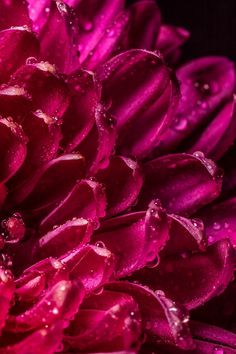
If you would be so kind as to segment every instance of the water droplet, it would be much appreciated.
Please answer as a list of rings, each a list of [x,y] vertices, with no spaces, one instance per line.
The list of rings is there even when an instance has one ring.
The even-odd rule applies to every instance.
[[[222,348],[215,347],[213,351],[214,354],[224,354],[224,349]]]
[[[46,7],[45,10],[46,13],[49,13],[50,12],[50,8],[48,7]]]
[[[37,58],[33,57],[30,57],[26,59],[26,63],[27,65],[31,65],[37,63],[38,62]]]
[[[96,289],[95,289],[93,293],[96,295],[101,295],[103,293],[104,289],[104,287],[102,286],[100,287]]]
[[[176,119],[174,125],[174,130],[179,131],[183,131],[187,128],[188,124],[188,120],[186,118],[182,117],[176,117]]]
[[[204,225],[201,219],[195,218],[193,219],[192,220],[192,224],[201,231],[205,230],[204,229]]]
[[[103,241],[97,241],[95,244],[96,247],[105,248],[106,248],[106,247]]]
[[[91,21],[87,21],[83,23],[83,26],[84,30],[88,32],[92,30],[93,28],[93,22]]]
[[[107,29],[106,31],[106,35],[109,37],[113,37],[114,35],[114,30],[112,29]]]
[[[56,315],[60,312],[59,311],[56,307],[54,308],[53,308],[52,312],[55,316]]]
[[[227,229],[229,228],[229,223],[225,222],[224,224],[224,228]]]
[[[59,11],[63,14],[68,14],[67,8],[66,4],[62,1],[56,1],[57,6]]]
[[[149,268],[153,268],[157,267],[160,261],[159,257],[157,255],[156,257],[147,263],[147,267]]]
[[[213,225],[213,229],[217,231],[221,229],[221,225],[217,222],[214,222]]]
[[[200,151],[197,151],[193,153],[193,157],[194,156],[201,159],[205,158],[205,157],[204,153]]]

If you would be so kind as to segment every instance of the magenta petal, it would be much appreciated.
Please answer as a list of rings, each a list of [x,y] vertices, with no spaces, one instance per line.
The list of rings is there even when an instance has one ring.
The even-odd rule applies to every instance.
[[[4,84],[0,88],[0,111],[2,116],[7,117],[12,117],[14,121],[20,124],[21,124],[24,118],[28,113],[31,108],[30,96],[29,95],[25,90],[24,88],[16,86],[9,86]]]
[[[69,193],[63,201],[48,215],[43,219],[40,225],[41,233],[50,230],[54,225],[58,225],[63,223],[69,219],[80,217],[91,220],[94,224],[96,226],[100,217],[105,217],[106,199],[105,194],[102,185],[93,181],[89,180],[80,180]]]
[[[84,165],[84,158],[79,154],[66,154],[52,160],[36,171],[14,189],[12,189],[9,198],[10,204],[18,204],[23,201],[24,208],[33,216],[35,216],[53,208],[57,202],[62,200],[75,184],[77,180],[83,177],[85,172]],[[57,180],[57,184],[55,184],[55,177]],[[60,189],[58,189],[57,185],[60,185]]]
[[[104,290],[100,295],[93,295],[85,300],[82,305],[75,318],[67,329],[66,332],[65,339],[66,347],[83,351],[83,350],[96,352],[126,350],[137,347],[140,337],[141,324],[139,310],[137,305],[131,296],[123,293],[108,291]]]
[[[155,1],[151,0],[142,0],[133,4],[127,9],[130,14],[130,24],[129,29],[127,35],[128,48],[137,48],[150,50],[154,50],[156,38],[160,29],[161,20],[161,16],[159,8],[157,6]]]
[[[70,281],[61,280],[51,288],[51,289],[47,290],[45,294],[38,302],[21,314],[17,315],[9,315],[6,326],[6,330],[12,332],[23,332],[27,331],[43,326],[48,325],[54,322],[59,319],[64,319],[66,323],[68,322],[77,311],[78,307],[82,301],[84,294],[84,290],[82,285],[74,283]]]
[[[236,198],[233,198],[206,208],[202,210],[199,214],[203,220],[206,228],[206,234],[208,238],[208,243],[211,244],[217,241],[222,239],[229,238],[234,248],[236,248]]]
[[[134,204],[138,196],[143,183],[143,180],[141,170],[138,164],[134,160],[120,156],[112,156],[108,167],[100,171],[96,174],[96,178],[99,182],[104,184],[106,190],[107,200],[107,215],[110,216],[118,214],[127,209]]]
[[[166,343],[171,343],[181,348],[188,349],[192,349],[193,343],[188,326],[188,316],[186,311],[178,307],[172,300],[168,299],[162,291],[156,291],[155,293],[148,288],[141,285],[122,281],[118,282],[113,282],[106,285],[106,289],[126,293],[132,296],[137,303],[141,314],[143,329],[148,335],[156,341],[160,339]]]
[[[168,211],[174,213],[186,214],[188,215],[215,199],[220,194],[222,181],[222,174],[213,161],[205,158],[202,152],[197,152],[192,155],[188,154],[177,154],[167,155],[151,161],[147,163],[143,167],[145,182],[139,198],[138,208],[142,209],[154,198],[159,198]]]
[[[0,354],[21,354],[30,353],[39,354],[43,353],[52,354],[58,351],[63,335],[64,325],[63,321],[58,321],[52,325],[45,327],[43,327],[34,332],[30,334],[20,341],[12,345],[12,335],[11,338],[11,344],[0,348]]]
[[[97,81],[95,76],[92,72],[80,70],[69,77],[67,82],[69,86],[71,94],[71,102],[63,118],[62,130],[63,134],[63,145],[66,146],[68,151],[74,150],[88,134],[92,128],[95,122],[95,116],[96,110],[100,100],[101,93],[101,89],[99,84]]]
[[[42,110],[43,113],[51,117],[55,117],[55,119],[60,119],[65,112],[69,104],[68,89],[67,85],[63,81],[57,74],[54,66],[53,66],[47,62],[31,62],[31,60],[28,64],[21,67],[12,75],[10,82],[11,85],[17,85],[25,89],[31,97],[33,102],[33,110],[40,112]]]
[[[157,38],[156,44],[156,48],[161,51],[161,52],[164,56],[166,61],[171,65],[175,64],[179,59],[181,52],[180,48],[188,39],[190,35],[190,33],[186,30],[182,28],[169,25],[162,25],[160,29],[159,35]]]
[[[24,64],[27,58],[32,57],[38,56],[39,49],[39,45],[37,40],[35,36],[28,27],[14,27],[0,32],[0,81],[1,83],[8,80],[11,74],[19,67]]]
[[[228,102],[209,124],[202,134],[198,137],[196,143],[188,150],[191,152],[198,151],[202,151],[207,156],[215,160],[219,160],[233,143],[236,137],[236,96],[229,102]]]
[[[93,55],[93,51],[97,45],[103,38],[107,28],[109,27],[117,15],[124,7],[124,0],[115,0],[111,2],[110,0],[84,0],[80,1],[68,0],[67,2],[70,6],[74,7],[79,20],[79,25],[80,35],[79,42],[80,60],[82,64],[88,60],[89,56]]]
[[[58,1],[51,1],[50,8],[46,7],[43,10],[49,9],[48,18],[40,34],[41,54],[43,59],[48,61],[56,65],[59,71],[68,74],[76,70],[80,66],[78,54],[78,41],[79,37],[78,28],[78,20],[73,10],[67,4],[62,1],[56,0]],[[58,33],[60,33],[60,38],[58,38]]]
[[[92,240],[98,244],[103,243],[111,252],[117,256],[116,277],[124,277],[141,268],[148,264],[153,265],[157,265],[158,261],[158,255],[160,251],[164,246],[168,238],[168,232],[167,215],[161,206],[158,202],[149,204],[150,206],[146,213],[144,212],[129,214],[108,220],[103,223],[97,234],[93,236]]]
[[[212,113],[231,97],[234,91],[235,83],[235,71],[233,63],[226,58],[222,57],[204,57],[190,62],[181,67],[177,72],[177,77],[181,83],[181,89],[182,97],[180,101],[176,112],[175,119],[170,128],[163,138],[163,142],[159,145],[161,149],[169,151],[174,149],[182,140],[190,135],[194,131],[208,121]]]
[[[0,156],[1,166],[0,177],[0,181],[3,182],[7,180],[17,172],[23,163],[25,159],[26,155],[26,151],[27,139],[22,129],[18,124],[14,123],[12,119],[8,118],[9,119],[0,119]]]
[[[0,267],[0,309],[1,307],[0,316],[0,334],[4,326],[11,304],[11,302],[13,298],[14,288],[13,277],[10,271]]]
[[[111,155],[114,150],[115,143],[116,137],[116,132],[113,119],[110,115],[102,105],[98,105],[95,112],[95,123],[93,127],[89,133],[82,142],[78,145],[76,149],[84,156],[87,164],[88,174],[91,175],[95,174],[98,170],[107,167]],[[68,149],[71,151],[71,148]]]
[[[82,283],[87,292],[90,293],[101,287],[108,282],[114,271],[115,264],[116,260],[113,254],[108,250],[104,248],[88,245],[86,245],[75,249],[60,257],[59,259],[62,264],[65,265],[69,272],[71,278],[78,280]]]
[[[74,248],[84,244],[88,242],[93,231],[93,227],[89,221],[85,219],[73,219],[68,221],[64,224],[54,229],[39,239],[39,253],[45,257],[49,256],[53,257],[57,257]]]
[[[110,106],[109,110],[115,118],[117,122],[118,138],[118,151],[125,155],[131,154],[141,158],[145,157],[157,144],[162,133],[170,123],[173,111],[177,101],[177,86],[175,80],[172,80],[171,74],[161,59],[157,54],[143,50],[131,50],[114,57],[99,70],[99,77],[103,84],[103,98]]]
[[[37,299],[42,293],[45,288],[46,284],[46,278],[43,272],[28,272],[27,274],[23,274],[20,278],[15,281],[16,288],[15,293],[20,301],[26,302],[32,302],[37,300]]]
[[[12,0],[8,1],[4,0],[0,2],[0,11],[1,15],[0,20],[0,30],[9,28],[13,26],[30,26],[31,22],[28,15],[27,2],[23,1],[16,0]]]
[[[200,252],[194,253],[186,252],[167,257],[162,260],[157,268],[143,270],[135,279],[141,280],[145,284],[149,286],[154,290],[159,289],[163,289],[167,295],[172,297],[175,301],[183,304],[187,309],[192,309],[202,305],[213,297],[218,295],[224,291],[233,278],[234,270],[234,253],[231,244],[226,240],[222,240],[209,247],[206,252]]]

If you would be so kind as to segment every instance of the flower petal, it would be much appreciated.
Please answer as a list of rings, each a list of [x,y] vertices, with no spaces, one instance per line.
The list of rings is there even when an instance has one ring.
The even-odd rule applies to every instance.
[[[53,323],[58,319],[64,319],[66,323],[73,317],[79,306],[82,301],[84,294],[84,290],[80,283],[77,284],[70,281],[62,280],[53,286],[52,289],[47,290],[46,294],[35,304],[30,308],[21,314],[17,315],[9,315],[6,326],[6,330],[12,332],[23,332],[27,331],[43,326]]]
[[[37,40],[34,34],[30,30],[27,26],[25,27],[14,27],[0,32],[0,83],[5,82],[9,79],[11,74],[18,68],[25,63],[26,59],[30,57],[37,57],[39,52],[39,45]]]
[[[150,206],[146,213],[142,212],[130,214],[111,219],[102,223],[101,227],[92,239],[98,245],[101,243],[105,245],[111,252],[117,256],[116,277],[124,277],[141,268],[148,264],[152,266],[158,265],[158,254],[165,244],[168,238],[168,231],[167,216],[161,205],[157,202],[150,203]]]
[[[106,285],[106,289],[126,293],[132,296],[137,303],[140,311],[143,324],[143,330],[152,338],[156,341],[160,339],[166,343],[171,343],[183,349],[192,349],[193,343],[187,324],[188,320],[187,312],[176,305],[172,300],[168,299],[162,291],[158,291],[155,293],[146,287],[140,285],[122,281],[117,282],[113,282]]]
[[[22,129],[18,124],[14,123],[11,118],[6,119],[2,118],[0,121],[0,159],[1,163],[0,180],[2,182],[6,181],[17,172],[23,163],[25,159],[26,155],[26,149],[27,139]]]
[[[132,347],[134,349],[140,341],[140,336],[141,324],[139,310],[137,305],[131,296],[124,293],[109,291],[104,290],[101,294],[91,296],[84,301],[74,320],[70,324],[66,331],[65,339],[66,347],[83,351],[83,350],[96,352],[109,351],[127,350]]]
[[[50,2],[50,8],[46,6],[43,10],[49,9],[47,19],[47,20],[40,33],[41,54],[43,59],[55,64],[60,72],[68,74],[76,70],[80,66],[78,54],[78,41],[79,37],[78,28],[78,20],[73,10],[65,2],[58,0]],[[60,37],[58,37],[58,33],[60,33]]]
[[[20,124],[21,124],[25,117],[31,109],[31,104],[29,95],[24,89],[17,86],[9,86],[4,84],[0,88],[0,112],[1,116],[6,117],[12,117],[14,121]]]
[[[1,307],[0,316],[0,334],[1,332],[3,327],[4,327],[6,319],[8,315],[8,312],[10,308],[12,299],[13,299],[14,290],[14,286],[13,277],[10,271],[0,267],[0,309]]]
[[[234,272],[234,253],[231,244],[226,240],[222,240],[209,247],[206,252],[188,253],[176,254],[162,259],[158,267],[151,269],[145,269],[133,277],[137,280],[141,281],[146,285],[150,286],[154,290],[163,289],[167,296],[171,296],[176,301],[182,304],[188,309],[193,309],[203,304],[207,301],[223,292],[232,280]]]
[[[93,231],[93,227],[89,221],[85,219],[74,219],[68,221],[64,224],[50,231],[45,235],[39,239],[39,251],[40,255],[46,256],[57,257],[79,246],[88,242]]]
[[[27,2],[23,1],[14,0],[6,1],[5,0],[0,2],[0,11],[1,15],[0,22],[0,30],[5,29],[14,26],[30,26],[31,24],[28,14],[27,6]]]
[[[88,174],[91,175],[95,174],[98,170],[107,167],[111,155],[114,149],[115,142],[116,138],[116,133],[113,118],[106,111],[105,107],[101,105],[98,105],[95,112],[95,123],[93,127],[85,138],[76,148],[85,158],[87,164]],[[70,152],[71,150],[71,146],[67,151]]]
[[[164,55],[165,59],[169,65],[174,65],[179,60],[181,53],[180,47],[189,39],[190,35],[188,31],[183,28],[164,24],[160,27],[160,31],[156,42],[156,48]]]
[[[62,117],[66,110],[69,104],[68,89],[67,85],[64,82],[57,74],[54,66],[46,62],[39,62],[32,61],[18,69],[11,78],[10,83],[12,85],[17,85],[25,89],[29,93],[32,98],[34,111],[41,111],[45,114],[51,117],[54,117],[58,119]]]
[[[203,219],[206,230],[206,234],[208,238],[208,243],[212,244],[221,239],[229,238],[234,248],[236,248],[236,198],[232,198],[217,204],[204,208],[198,215]]]
[[[27,212],[33,216],[44,211],[53,208],[58,201],[62,200],[75,184],[77,180],[84,176],[85,171],[84,166],[84,158],[78,154],[66,154],[50,161],[42,167],[34,172],[33,174],[16,188],[12,190],[9,198],[11,205],[16,204],[23,203],[22,205]],[[55,177],[57,180],[57,184],[55,182]],[[60,185],[60,189],[58,189],[58,185]]]
[[[143,50],[130,50],[113,58],[100,69],[98,75],[103,84],[103,100],[110,106],[109,111],[115,118],[117,122],[118,138],[118,151],[125,155],[130,154],[142,158],[146,156],[157,144],[161,135],[170,123],[173,111],[177,101],[177,86],[174,79],[160,57],[157,54]]]
[[[169,212],[189,215],[195,211],[216,198],[220,193],[222,181],[222,174],[213,161],[205,158],[202,152],[197,152],[192,155],[188,154],[177,154],[167,155],[151,161],[147,163],[143,167],[145,182],[139,198],[138,209],[141,210],[154,198],[159,198]]]
[[[75,279],[80,281],[83,285],[86,291],[86,292],[90,293],[102,287],[110,278],[113,274],[116,260],[113,254],[108,250],[104,248],[88,245],[84,245],[86,246],[79,247],[71,251],[64,255],[59,258],[60,262],[68,269],[71,279]]]
[[[236,95],[231,101],[226,104],[223,108],[209,124],[202,134],[198,137],[196,143],[188,150],[190,153],[196,151],[202,151],[206,156],[211,158],[217,161],[223,156],[228,149],[233,143],[236,137]]]
[[[159,147],[161,151],[168,151],[172,150],[178,146],[182,140],[189,136],[193,132],[204,124],[209,120],[211,114],[231,97],[234,91],[235,83],[235,71],[233,63],[226,58],[222,57],[203,57],[205,58],[196,59],[182,66],[177,72],[177,77],[181,83],[181,89],[182,97],[179,103],[173,123],[165,135]]]
[[[103,183],[106,189],[107,201],[107,215],[112,216],[118,214],[127,209],[134,204],[139,194],[143,181],[141,170],[138,164],[134,160],[120,156],[112,156],[108,167],[104,169],[99,171],[96,175],[96,179],[101,183]]]
[[[71,102],[63,118],[62,130],[63,134],[63,146],[66,146],[68,151],[74,150],[88,134],[92,128],[95,122],[95,113],[100,100],[101,92],[100,86],[96,79],[95,75],[91,72],[81,70],[68,77],[67,82],[69,86],[72,98],[71,97]]]
[[[69,193],[63,201],[48,215],[43,219],[40,225],[41,233],[50,230],[53,226],[58,225],[63,223],[69,219],[80,217],[91,220],[94,224],[96,228],[96,226],[100,217],[105,217],[106,200],[104,191],[102,185],[90,180],[80,180]]]

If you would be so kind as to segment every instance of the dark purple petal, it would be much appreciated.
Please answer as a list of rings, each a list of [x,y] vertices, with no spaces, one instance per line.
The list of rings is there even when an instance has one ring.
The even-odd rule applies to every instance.
[[[7,190],[4,184],[0,183],[0,208],[1,208],[5,201],[7,194]]]
[[[68,74],[76,70],[80,66],[78,54],[78,41],[79,37],[78,24],[78,20],[74,12],[67,4],[60,0],[50,1],[50,8],[46,7],[42,9],[44,11],[48,9],[47,21],[40,33],[41,54],[43,59],[48,61],[56,65],[59,71]],[[57,36],[59,32],[61,36]]]
[[[206,230],[206,234],[208,239],[208,243],[212,244],[219,240],[227,238],[231,241],[232,245],[236,248],[236,198],[232,198],[223,202],[207,207],[200,212],[199,216],[203,219]]]
[[[9,198],[10,204],[18,204],[23,201],[23,207],[33,216],[35,216],[53,208],[58,201],[62,200],[75,184],[77,180],[83,177],[85,173],[84,162],[84,158],[79,154],[66,154],[52,160],[36,171],[27,179],[16,188],[11,191]],[[54,182],[56,178],[57,183]],[[60,190],[58,187],[60,184]]]
[[[85,138],[76,148],[85,158],[86,163],[88,171],[88,175],[93,175],[100,169],[107,167],[111,155],[114,150],[115,143],[116,137],[116,132],[113,119],[110,115],[106,110],[104,106],[98,105],[95,112],[95,123],[93,127]],[[72,151],[71,147],[66,151]]]
[[[138,274],[134,276],[135,279],[150,287],[154,290],[163,289],[167,296],[171,296],[174,300],[182,304],[189,309],[195,308],[202,305],[213,297],[218,295],[224,291],[233,278],[234,270],[234,253],[231,244],[226,240],[222,240],[209,247],[206,252],[186,252],[170,256],[162,259],[158,267],[151,269],[144,269]]]
[[[0,181],[3,182],[7,180],[17,172],[25,160],[26,154],[27,137],[25,135],[21,127],[17,124],[10,118],[6,119],[1,117],[0,122],[0,156],[1,166],[0,177]]]
[[[176,104],[178,95],[176,82],[165,65],[162,60],[157,54],[143,50],[130,50],[113,58],[102,67],[99,71],[99,77],[103,84],[103,98],[109,106],[109,111],[115,118],[117,122],[118,138],[118,151],[125,155],[130,154],[143,158],[157,145],[161,135],[170,123],[173,111]]]
[[[181,47],[189,38],[190,34],[187,30],[182,28],[169,25],[163,25],[160,27],[160,31],[156,42],[156,48],[161,51],[161,52],[164,56],[167,63],[171,65],[176,64],[178,61],[180,57],[181,53]]]
[[[146,287],[141,285],[122,281],[118,282],[113,282],[106,285],[106,289],[115,291],[119,291],[131,295],[138,304],[141,315],[143,330],[152,338],[156,340],[160,339],[166,343],[171,343],[181,348],[188,349],[192,349],[193,343],[188,326],[188,316],[186,311],[178,307],[172,300],[168,299],[162,291],[156,291],[155,293]]]
[[[127,35],[127,49],[132,48],[137,48],[151,50],[155,49],[155,42],[159,32],[161,23],[161,16],[160,11],[155,1],[151,0],[141,0],[133,4],[127,9],[130,14],[130,24],[129,29]]]
[[[37,57],[39,52],[39,45],[37,40],[34,34],[30,30],[27,26],[25,27],[14,27],[0,32],[0,83],[7,81],[14,72],[18,68],[25,63],[26,59],[30,57]],[[2,14],[0,18],[4,17]]]
[[[161,150],[168,151],[172,150],[179,145],[182,140],[190,135],[190,134],[209,120],[211,114],[231,97],[234,91],[235,83],[235,71],[233,63],[226,58],[222,57],[203,57],[205,58],[196,59],[182,66],[177,72],[177,77],[181,84],[181,90],[182,96],[177,109],[174,122],[166,133],[159,147]]]
[[[110,216],[121,213],[123,211],[124,211],[134,204],[138,196],[143,183],[143,180],[141,170],[138,164],[134,160],[120,156],[113,156],[110,161],[108,167],[100,171],[96,174],[96,178],[99,182],[104,184],[106,190],[107,200],[107,215]]]
[[[95,122],[95,116],[96,110],[100,100],[101,93],[101,89],[99,84],[96,79],[94,74],[90,72],[81,70],[69,77],[67,82],[69,86],[72,98],[71,97],[71,102],[63,118],[62,130],[63,134],[63,146],[67,146],[67,150],[71,151],[75,149],[88,134],[92,128]]]
[[[89,245],[86,245],[75,249],[62,256],[59,258],[60,262],[64,265],[69,272],[71,278],[80,281],[83,285],[86,291],[86,292],[90,293],[101,287],[108,282],[114,271],[116,260],[114,256],[110,251],[105,248],[98,247]]]
[[[9,86],[4,84],[0,88],[0,114],[4,117],[12,117],[14,121],[20,124],[21,124],[24,119],[28,114],[29,110],[31,110],[31,106],[30,97],[28,93],[24,90],[24,88],[16,86]]]
[[[137,305],[131,296],[123,293],[108,291],[104,290],[100,295],[93,295],[85,300],[82,305],[75,318],[67,329],[64,339],[67,347],[72,349],[81,351],[85,350],[88,351],[101,352],[125,350],[137,347],[140,341],[140,336],[141,324],[139,310]]]
[[[236,137],[236,95],[231,101],[227,103],[209,124],[202,134],[198,137],[196,143],[187,151],[191,152],[198,151],[202,151],[206,156],[211,158],[215,160],[219,160],[233,143]]]
[[[157,202],[150,203],[150,206],[146,213],[142,212],[130,214],[111,219],[102,223],[101,227],[97,233],[93,236],[92,240],[98,245],[101,243],[105,245],[111,252],[117,256],[116,277],[124,277],[141,268],[147,265],[154,266],[158,264],[158,255],[160,251],[164,246],[168,238],[168,231],[167,216],[161,205]]]
[[[64,224],[50,231],[45,235],[39,239],[39,251],[40,255],[45,257],[49,256],[53,257],[57,257],[74,248],[89,242],[91,235],[93,231],[93,226],[88,220],[84,219],[74,219],[68,221]]]
[[[44,296],[35,304],[24,312],[20,314],[16,315],[9,315],[7,321],[6,330],[12,332],[23,332],[27,331],[43,326],[48,325],[54,322],[59,319],[64,319],[66,323],[72,318],[77,311],[78,307],[82,301],[84,294],[84,290],[82,285],[69,281],[62,280],[53,286],[52,289],[47,290]]]
[[[0,29],[6,29],[13,26],[30,26],[31,22],[28,15],[27,5],[27,1],[12,0],[6,1],[8,0],[2,0],[0,4],[0,11],[1,15],[0,20]]]
[[[205,158],[202,152],[197,152],[192,155],[188,154],[177,154],[167,155],[151,161],[147,163],[143,167],[145,182],[139,198],[138,209],[143,209],[151,200],[156,198],[160,199],[164,206],[170,213],[190,214],[216,198],[220,194],[222,181],[222,174],[213,161]]]
[[[80,60],[82,64],[86,64],[85,63],[93,53],[98,43],[104,38],[104,34],[106,34],[106,31],[110,26],[119,12],[124,9],[124,0],[115,0],[111,2],[110,0],[84,0],[80,1],[76,0],[68,0],[66,1],[70,6],[74,7],[79,20],[79,29],[80,35],[79,42]]]
[[[10,271],[5,269],[2,267],[0,267],[0,309],[1,307],[0,316],[0,335],[3,327],[4,327],[5,323],[11,304],[12,298],[13,298],[14,288],[13,277]]]
[[[69,219],[81,217],[92,221],[96,227],[100,218],[105,216],[106,200],[105,193],[102,185],[96,182],[89,180],[80,180],[69,193],[52,212],[43,219],[40,225],[41,232],[47,231],[53,228],[53,226],[61,224],[65,222]]]
[[[63,336],[64,322],[62,321],[58,321],[52,325],[45,327],[44,326],[36,331],[28,335],[19,342],[12,344],[18,339],[14,337],[14,341],[12,335],[10,335],[9,345],[0,348],[0,354],[21,354],[30,353],[39,354],[43,353],[52,354],[58,351]]]
[[[18,69],[11,78],[10,83],[12,85],[17,85],[25,89],[27,93],[31,96],[33,103],[33,109],[40,112],[40,109],[45,114],[56,119],[60,119],[65,112],[68,106],[69,102],[69,97],[68,88],[61,78],[57,75],[55,67],[47,62],[35,62],[35,60],[30,60],[27,65],[25,65]]]

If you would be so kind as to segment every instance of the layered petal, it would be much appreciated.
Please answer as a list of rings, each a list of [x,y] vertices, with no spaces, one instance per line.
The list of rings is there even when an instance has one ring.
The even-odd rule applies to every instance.
[[[13,297],[14,291],[14,287],[13,276],[9,270],[5,269],[2,267],[0,267],[0,305],[1,309],[0,316],[0,333],[1,333],[6,321]]]
[[[38,62],[34,59],[30,59],[27,64],[18,69],[11,78],[10,83],[12,85],[17,85],[25,89],[31,97],[33,105],[33,109],[40,112],[41,111],[45,114],[49,116],[59,120],[65,112],[68,106],[69,102],[69,96],[68,87],[61,78],[57,75],[55,67],[47,62]]]
[[[164,56],[168,64],[173,65],[177,63],[181,55],[181,46],[189,39],[190,35],[190,34],[186,29],[169,25],[164,24],[160,27],[160,31],[156,41],[156,47]]]
[[[45,235],[39,239],[39,244],[38,246],[40,255],[47,256],[56,257],[60,256],[66,252],[88,242],[93,231],[93,226],[88,220],[84,219],[74,219],[68,221],[64,224],[50,231]]]
[[[136,202],[143,183],[142,173],[140,168],[137,162],[131,159],[120,156],[112,156],[109,164],[107,168],[98,171],[96,178],[99,182],[104,184],[106,190],[107,200],[107,215],[110,216],[118,214],[132,206]]]
[[[95,235],[93,235],[92,240],[98,245],[101,243],[105,245],[111,252],[117,256],[116,277],[124,277],[141,268],[146,265],[153,266],[157,266],[159,259],[159,252],[164,246],[168,238],[168,232],[167,215],[161,206],[158,201],[150,204],[149,208],[146,213],[142,212],[130,214],[111,219],[102,223],[101,227]]]
[[[98,224],[99,218],[105,216],[106,200],[104,191],[102,185],[96,182],[89,180],[80,180],[69,193],[52,212],[43,219],[40,225],[41,233],[50,230],[53,226],[62,224],[67,220],[76,217],[80,217],[91,220],[97,228]]]
[[[0,30],[6,29],[13,26],[30,26],[31,24],[30,20],[28,15],[27,2],[15,0],[11,0],[9,1],[3,0],[5,1],[1,1],[0,8],[1,17],[0,20]],[[12,15],[15,14],[14,16]]]
[[[90,293],[99,289],[105,284],[107,283],[113,274],[115,266],[116,260],[114,256],[110,251],[103,247],[92,246],[90,245],[86,245],[81,247],[76,248],[64,255],[59,258],[60,262],[68,269],[70,276],[73,279],[79,280],[83,285],[87,293]]]
[[[186,308],[190,309],[195,308],[203,304],[207,301],[223,292],[233,279],[234,271],[234,253],[231,244],[226,240],[222,240],[209,247],[206,252],[185,252],[167,257],[161,260],[158,268],[148,269],[144,269],[138,274],[133,277],[149,286],[154,290],[163,289],[167,295],[172,297],[175,301],[183,304]]]
[[[14,72],[18,68],[25,63],[26,59],[30,57],[37,57],[39,53],[39,45],[37,40],[34,34],[30,30],[27,26],[25,27],[14,27],[0,32],[0,83],[6,82]]]
[[[222,57],[206,57],[202,58],[196,59],[181,67],[177,72],[177,77],[181,83],[181,89],[182,97],[179,103],[173,123],[163,138],[163,140],[159,146],[159,151],[168,151],[172,150],[178,146],[182,140],[190,136],[190,134],[203,125],[209,120],[211,114],[231,97],[234,91],[235,85],[235,71],[233,63],[226,58]]]
[[[128,350],[139,346],[141,331],[141,324],[139,310],[137,305],[132,297],[128,294],[117,292],[104,290],[100,295],[93,295],[85,300],[82,305],[75,318],[67,329],[66,332],[65,339],[66,347],[79,350],[94,351],[94,352]]]
[[[17,124],[10,118],[4,119],[6,118],[0,118],[0,159],[1,163],[0,180],[2,182],[6,181],[16,173],[22,165],[25,159],[26,155],[26,150],[27,138],[24,133],[21,127]]]
[[[5,85],[5,84],[0,87],[0,112],[1,116],[6,117],[12,117],[15,122],[21,124],[24,119],[28,114],[29,110],[31,110],[31,98],[24,88],[17,86]]]
[[[119,55],[113,58],[100,69],[98,75],[103,84],[103,99],[109,107],[109,111],[115,118],[117,122],[118,137],[117,148],[124,155],[131,154],[143,159],[157,144],[161,135],[169,124],[172,118],[173,111],[177,102],[177,86],[173,76],[157,54],[143,50],[130,50]]]
[[[76,70],[80,66],[78,52],[78,41],[79,37],[78,24],[78,20],[72,8],[69,7],[65,2],[58,0],[50,2],[50,7],[45,7],[41,10],[48,12],[49,13],[43,16],[47,16],[47,20],[40,33],[41,54],[44,60],[47,60],[51,63],[55,64],[60,72],[68,74]],[[58,30],[60,34],[58,38]]]
[[[201,151],[207,156],[215,160],[219,160],[233,143],[235,139],[236,135],[236,96],[231,100],[233,101],[228,102],[209,124],[202,134],[197,138],[195,144],[188,149],[188,152]]]
[[[136,284],[121,281],[111,283],[106,286],[106,289],[126,293],[132,296],[137,303],[141,314],[142,322],[142,326],[147,335],[156,340],[160,339],[166,343],[170,343],[174,344],[178,347],[185,349],[192,349],[193,343],[188,326],[188,317],[187,312],[176,305],[172,300],[168,299],[162,291],[156,291],[155,293],[146,287]]]
[[[138,209],[142,209],[154,198],[159,198],[168,211],[173,213],[186,214],[188,215],[217,198],[221,191],[222,177],[222,172],[217,167],[212,160],[206,158],[202,152],[197,152],[192,155],[188,154],[174,154],[161,157],[146,163],[143,167],[145,182],[139,198]]]

